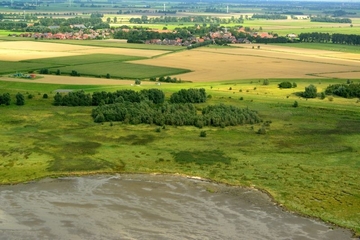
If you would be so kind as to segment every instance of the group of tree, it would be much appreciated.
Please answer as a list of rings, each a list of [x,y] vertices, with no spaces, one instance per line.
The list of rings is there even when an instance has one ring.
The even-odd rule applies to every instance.
[[[191,89],[181,89],[180,91],[173,93],[170,97],[170,102],[173,103],[201,103],[206,102],[207,96],[206,97],[206,92],[204,88],[197,89],[193,88],[189,88]]]
[[[286,15],[276,14],[253,14],[252,17],[254,19],[265,19],[272,20],[287,19],[287,16]]]
[[[176,83],[181,83],[181,79],[177,79],[176,77],[171,78],[173,77],[168,76],[166,77],[162,76],[158,78],[158,81],[161,82]],[[156,77],[151,77],[153,78],[150,78],[151,81],[156,81]]]
[[[317,32],[314,32],[310,33],[303,33],[299,34],[299,40],[302,42],[330,42],[331,38],[331,35],[328,33]]]
[[[323,17],[319,16],[321,17],[311,17],[310,21],[313,22],[324,22],[341,23],[352,23],[352,20],[349,18],[339,18],[327,17]]]
[[[116,30],[114,34],[114,38],[117,39],[127,39],[129,43],[143,43],[147,40],[158,39],[162,40],[166,39],[173,40],[178,38],[185,39],[191,37],[191,34],[187,31],[186,30],[170,32],[166,32],[148,31],[149,30],[144,28],[132,29],[121,28]],[[127,30],[122,30],[125,29]]]
[[[104,91],[100,92],[95,92],[92,94],[86,94],[83,90],[74,92],[70,92],[66,94],[62,94],[58,93],[54,96],[54,105],[59,106],[96,106],[108,104],[113,104],[119,102],[123,102],[138,103],[144,100],[150,101],[156,104],[160,104],[164,102],[165,96],[161,90],[157,89],[144,89],[138,92],[133,90],[119,90],[115,92],[108,92]]]
[[[21,31],[22,30],[27,27],[27,24],[23,22],[0,22],[0,29],[5,30]]]
[[[208,106],[202,109],[202,113],[198,114],[195,106],[190,103],[171,103],[167,102],[163,104],[159,105],[154,104],[148,101],[142,101],[138,103],[123,102],[106,105],[101,105],[92,110],[92,116],[95,122],[115,121],[119,121],[132,124],[155,124],[160,126],[165,125],[171,125],[180,126],[184,125],[195,126],[201,128],[205,126],[220,126],[220,127],[259,123],[261,120],[257,113],[257,112],[247,109],[242,109],[232,106],[222,105]]]
[[[336,33],[332,34],[326,33],[313,32],[311,33],[303,33],[299,34],[299,40],[302,42],[331,42],[337,44],[360,45],[360,35],[350,34],[344,34]]]
[[[11,95],[9,93],[5,93],[1,95],[0,96],[0,105],[5,104],[3,105],[7,105],[7,106],[11,104]],[[21,93],[17,93],[15,97],[16,97],[16,101],[15,104],[19,106],[24,105],[25,103],[25,98],[23,94]]]
[[[349,84],[338,84],[330,85],[326,88],[325,93],[329,95],[333,94],[334,95],[340,96],[346,98],[352,98],[356,97],[360,98],[360,84],[358,83],[351,83]]]

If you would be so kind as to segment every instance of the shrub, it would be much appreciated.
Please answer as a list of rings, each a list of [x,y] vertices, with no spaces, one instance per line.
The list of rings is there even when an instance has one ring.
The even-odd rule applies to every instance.
[[[278,84],[279,88],[292,88],[293,86],[294,85],[290,82],[280,82],[282,83]]]
[[[141,81],[138,79],[135,80],[135,85],[141,85]]]
[[[48,98],[48,96],[45,92],[45,94],[43,94],[43,98],[46,99]]]
[[[296,108],[297,106],[298,108],[298,103],[299,102],[295,101],[292,106]]]
[[[200,133],[200,137],[206,137],[207,135],[206,131],[201,131]]]
[[[317,88],[313,85],[311,84],[307,87],[305,87],[305,91],[302,94],[303,97],[308,98],[316,98],[317,96]]]
[[[32,93],[31,95],[30,93],[28,96],[28,99],[32,99],[33,97]]]
[[[106,75],[107,80],[108,79],[110,79],[110,74],[108,72]]]
[[[77,71],[73,70],[72,70],[70,74],[70,76],[80,76],[80,75]]]
[[[263,81],[263,85],[269,85],[269,80],[268,79],[264,79]]]

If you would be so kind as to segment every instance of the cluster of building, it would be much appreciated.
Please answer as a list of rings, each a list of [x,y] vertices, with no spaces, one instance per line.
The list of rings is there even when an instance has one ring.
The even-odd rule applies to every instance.
[[[111,34],[111,30],[102,30],[84,29],[80,29],[80,30],[76,32],[54,33],[49,32],[41,33],[34,32],[34,33],[29,32],[18,34],[12,34],[12,36],[17,37],[22,37],[38,39],[50,39],[71,40],[85,40],[109,38]]]

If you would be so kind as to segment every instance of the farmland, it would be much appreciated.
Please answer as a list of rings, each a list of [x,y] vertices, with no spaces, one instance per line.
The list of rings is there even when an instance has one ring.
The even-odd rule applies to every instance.
[[[60,176],[109,173],[158,173],[196,176],[231,185],[255,188],[268,193],[276,203],[291,211],[351,229],[356,236],[360,236],[360,181],[358,177],[360,166],[359,159],[360,145],[360,98],[343,98],[331,95],[319,96],[331,84],[360,83],[360,51],[358,46],[352,45],[325,43],[310,43],[260,44],[255,41],[250,44],[211,45],[188,50],[184,47],[149,44],[128,44],[124,39],[90,40],[55,40],[9,37],[13,32],[0,29],[0,95],[10,92],[12,103],[8,106],[0,105],[1,138],[0,184],[10,184]],[[95,123],[91,115],[93,107],[74,107],[54,106],[53,101],[58,90],[71,91],[82,90],[89,94],[98,91],[112,92],[125,89],[138,90],[157,88],[164,92],[167,101],[173,93],[182,89],[204,88],[208,97],[206,103],[194,104],[199,114],[202,108],[209,105],[224,104],[257,111],[263,122],[257,124],[223,127],[161,126],[140,124],[134,125],[118,122]],[[360,20],[352,17],[352,24],[313,22],[308,19],[291,19],[283,20],[245,19],[242,25],[253,31],[271,32],[284,36],[291,33],[314,32],[360,34]],[[177,27],[204,26],[199,22],[170,22],[162,24],[129,24],[130,17],[142,17],[148,9],[133,5],[129,13],[122,13],[109,2],[104,2],[102,19],[109,22],[112,27],[124,25],[172,30]],[[204,15],[228,19],[272,10],[271,6],[238,6],[238,12],[224,13],[225,5],[215,6],[223,11],[219,13],[203,13],[207,5],[194,3],[197,12],[180,12],[175,16]],[[80,6],[69,6],[55,2],[49,6],[38,6],[39,11],[61,11],[60,17],[69,17],[69,11],[87,19],[95,8],[88,6],[79,11]],[[311,84],[316,87],[319,97],[307,99],[300,94]],[[160,83],[149,80],[154,77],[158,80],[161,75],[181,79],[181,83]],[[296,84],[295,88],[281,89],[277,85],[285,80]],[[25,106],[15,106],[17,92],[25,96]],[[12,77],[17,72],[37,75],[35,79]],[[322,14],[324,11],[310,7],[303,10],[308,14]],[[155,3],[151,10],[162,8],[162,4]],[[225,23],[225,29],[239,24]],[[266,129],[265,134],[257,134],[262,127]],[[39,74],[42,69],[48,70],[50,74]],[[157,12],[147,15],[152,16],[165,15]],[[141,85],[134,84],[136,78],[141,80]],[[75,70],[80,76],[69,76]],[[199,137],[202,131],[206,131],[206,137]],[[112,22],[116,16],[119,22]]]

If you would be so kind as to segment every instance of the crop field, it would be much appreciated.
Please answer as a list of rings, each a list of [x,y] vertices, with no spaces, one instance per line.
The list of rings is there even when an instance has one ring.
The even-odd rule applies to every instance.
[[[100,63],[86,64],[73,66],[69,66],[50,69],[55,72],[58,68],[62,73],[70,73],[74,70],[81,74],[88,76],[104,76],[108,73],[115,78],[135,79],[137,78],[141,79],[153,77],[157,77],[173,75],[188,72],[188,70],[184,69],[167,67],[143,65],[144,64],[138,64],[119,62],[102,62]]]
[[[257,45],[261,47],[258,50],[255,44],[255,49],[251,49],[253,45],[235,45],[240,47],[226,48],[203,48],[184,51],[162,56],[157,58],[135,61],[137,63],[160,66],[187,68],[192,72],[179,75],[177,77],[187,81],[199,82],[216,81],[220,79],[228,80],[243,79],[270,78],[277,78],[280,76],[283,78],[311,78],[327,72],[327,77],[331,77],[331,73],[346,73],[353,78],[359,78],[358,72],[358,64],[360,59],[360,55],[330,51],[312,50],[308,50],[268,45]]]
[[[29,41],[25,42],[19,41],[5,41],[0,46],[0,50],[1,60],[6,61],[16,61],[40,58],[46,58],[59,57],[80,55],[96,53],[125,55],[143,57],[152,57],[163,54],[168,53],[167,51],[157,50],[140,49],[120,48],[110,48],[96,47],[84,45],[85,46],[77,45],[65,44],[50,42],[45,42]]]
[[[298,93],[310,84],[314,84],[320,93],[330,84],[344,83],[349,79],[360,84],[359,64],[360,55],[354,51],[344,52],[328,49],[306,49],[276,45],[238,45],[227,47],[206,47],[181,51],[152,50],[63,44],[46,42],[0,42],[1,70],[10,69],[14,72],[19,69],[48,68],[52,70],[60,69],[63,74],[75,70],[81,74],[98,76],[110,73],[111,77],[138,78],[168,74],[188,82],[158,85],[146,80],[139,86],[133,86],[134,80],[117,80],[98,78],[45,75],[41,78],[33,80],[15,79],[0,75],[0,94],[9,92],[13,98],[10,106],[1,105],[0,159],[0,185],[56,176],[102,173],[162,173],[198,176],[233,185],[238,185],[261,189],[269,193],[276,202],[293,211],[352,229],[360,236],[360,216],[358,211],[360,204],[359,154],[360,150],[360,100],[333,96],[311,99],[301,98]],[[168,126],[160,127],[153,125],[132,125],[118,122],[99,124],[94,123],[91,114],[93,107],[61,107],[53,105],[53,98],[58,89],[73,90],[83,90],[88,93],[124,89],[142,90],[156,87],[163,90],[167,100],[172,93],[183,89],[204,87],[208,96],[207,103],[197,104],[196,108],[222,103],[256,110],[264,121],[270,122],[264,135],[256,133],[263,123],[221,128],[212,127]],[[297,88],[279,89],[278,84],[284,80],[297,83]],[[25,106],[15,106],[15,95],[19,92],[25,95]],[[200,131],[206,131],[207,137],[199,137]],[[263,85],[264,78],[269,80],[269,85]],[[294,101],[298,101],[299,107],[293,107]],[[43,99],[45,92],[49,97]]]

